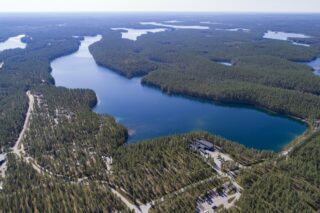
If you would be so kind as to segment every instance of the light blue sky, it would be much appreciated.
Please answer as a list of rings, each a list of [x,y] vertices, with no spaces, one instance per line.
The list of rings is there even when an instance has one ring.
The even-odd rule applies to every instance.
[[[320,0],[1,0],[0,5],[0,12],[49,12],[66,12],[70,11],[74,12],[87,11],[111,11],[115,12],[120,11],[143,11],[147,12],[158,11],[203,11],[226,12],[320,12]]]

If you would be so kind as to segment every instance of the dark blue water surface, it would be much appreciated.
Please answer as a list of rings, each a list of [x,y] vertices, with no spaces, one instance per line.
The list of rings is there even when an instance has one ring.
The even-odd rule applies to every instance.
[[[281,148],[306,130],[307,126],[301,122],[279,115],[273,115],[254,109],[242,106],[225,105],[196,100],[178,96],[169,96],[156,89],[143,86],[140,83],[141,78],[128,79],[121,76],[108,69],[97,65],[88,50],[88,46],[101,39],[98,35],[97,37],[87,37],[82,42],[79,51],[74,54],[62,57],[52,62],[51,66],[53,70],[52,74],[55,79],[57,86],[62,86],[70,88],[89,88],[94,90],[98,97],[98,104],[93,111],[99,113],[112,115],[122,124],[130,130],[129,142],[134,142],[139,140],[179,133],[184,133],[195,130],[204,130],[241,143],[249,147],[279,151]]]

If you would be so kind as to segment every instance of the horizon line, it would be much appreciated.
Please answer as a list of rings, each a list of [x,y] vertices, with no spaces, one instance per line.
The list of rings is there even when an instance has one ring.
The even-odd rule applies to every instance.
[[[8,14],[21,13],[19,14],[26,13],[32,13],[36,14],[36,13],[40,14],[45,13],[96,13],[145,13],[215,13],[242,14],[291,14],[320,14],[320,11],[137,11],[119,11],[109,11],[105,10],[107,11],[0,11],[0,14]]]

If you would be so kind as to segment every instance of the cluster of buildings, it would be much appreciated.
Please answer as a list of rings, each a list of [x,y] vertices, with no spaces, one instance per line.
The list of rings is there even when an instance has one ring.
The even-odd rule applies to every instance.
[[[211,143],[207,141],[203,140],[199,140],[195,141],[190,144],[190,148],[195,151],[199,150],[203,150],[214,151],[214,145]]]

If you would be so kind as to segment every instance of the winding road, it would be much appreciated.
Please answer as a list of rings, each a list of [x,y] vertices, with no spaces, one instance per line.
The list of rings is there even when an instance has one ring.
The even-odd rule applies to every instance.
[[[34,108],[34,97],[31,93],[30,91],[26,91],[28,92],[26,93],[29,99],[29,107],[26,116],[25,121],[23,127],[15,144],[12,149],[12,152],[18,156],[21,157],[24,152],[23,145],[21,142],[24,137],[26,131],[29,125],[30,117],[32,112]]]

